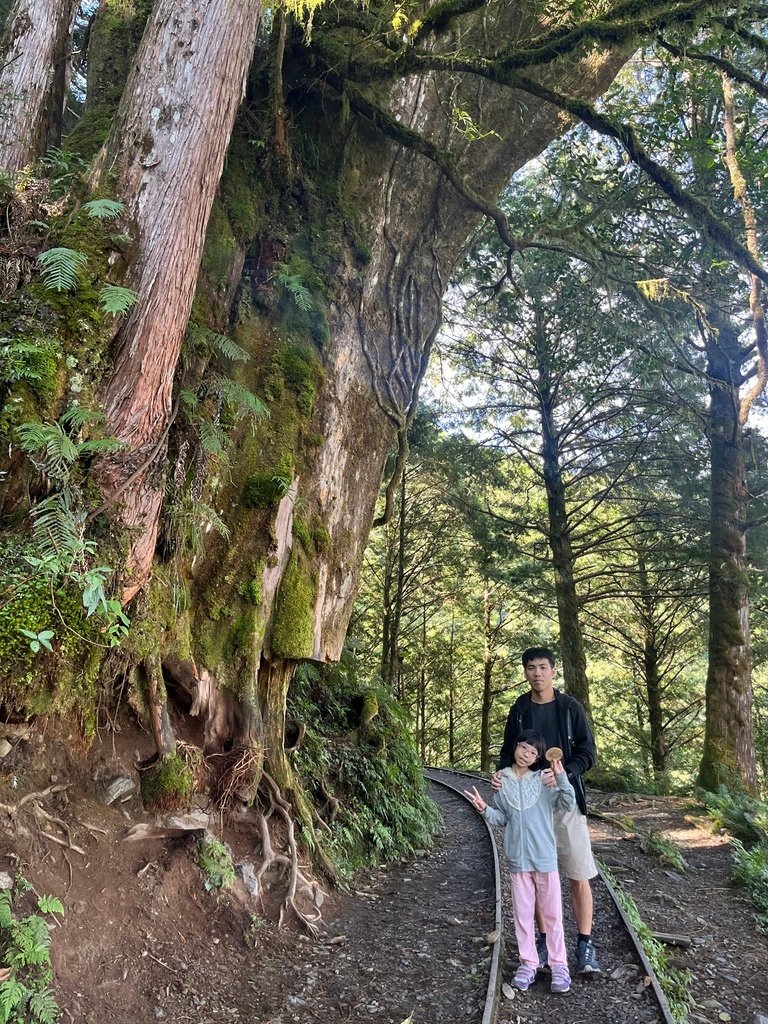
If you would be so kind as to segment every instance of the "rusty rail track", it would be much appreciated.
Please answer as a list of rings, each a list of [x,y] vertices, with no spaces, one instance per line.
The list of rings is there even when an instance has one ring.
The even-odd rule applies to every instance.
[[[496,893],[496,929],[499,933],[499,939],[494,945],[488,988],[482,1024],[495,1024],[499,1010],[504,931],[503,926],[503,910],[501,898],[501,879],[500,858],[496,842],[490,827],[486,821],[494,853]],[[676,1024],[676,1020],[638,934],[620,901],[613,885],[598,864],[599,876],[615,907],[634,947],[637,956],[648,978],[663,1024]],[[470,772],[426,766],[424,771],[427,778],[467,799],[463,793],[464,783],[459,783],[460,778],[488,784],[488,777],[478,772]],[[455,786],[445,780],[441,775],[457,779]]]

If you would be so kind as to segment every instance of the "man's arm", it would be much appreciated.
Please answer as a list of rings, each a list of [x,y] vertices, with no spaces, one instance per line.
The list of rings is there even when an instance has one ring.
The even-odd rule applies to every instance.
[[[565,764],[566,772],[579,777],[593,767],[596,762],[596,749],[584,708],[574,699],[569,705],[573,726],[573,739],[571,745],[570,755]]]

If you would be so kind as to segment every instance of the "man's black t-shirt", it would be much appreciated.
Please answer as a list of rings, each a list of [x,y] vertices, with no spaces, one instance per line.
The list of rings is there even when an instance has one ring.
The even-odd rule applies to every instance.
[[[531,701],[530,707],[531,711],[532,728],[544,736],[547,748],[561,745],[557,716],[557,702],[553,700],[547,703],[542,704]]]

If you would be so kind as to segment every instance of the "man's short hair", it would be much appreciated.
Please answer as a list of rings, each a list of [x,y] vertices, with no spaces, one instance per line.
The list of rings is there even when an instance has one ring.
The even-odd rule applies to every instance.
[[[521,660],[524,668],[533,660],[546,658],[550,663],[550,665],[554,668],[556,664],[556,657],[552,650],[543,646],[529,647],[522,653]]]

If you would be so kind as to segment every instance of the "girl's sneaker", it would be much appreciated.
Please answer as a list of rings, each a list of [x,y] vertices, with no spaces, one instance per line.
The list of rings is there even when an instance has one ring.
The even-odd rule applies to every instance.
[[[519,990],[526,991],[535,980],[536,973],[535,969],[525,964],[520,964],[512,981],[512,985]]]
[[[567,966],[559,965],[552,965],[551,969],[552,973],[550,992],[557,994],[563,994],[569,992],[571,985],[571,979]]]

